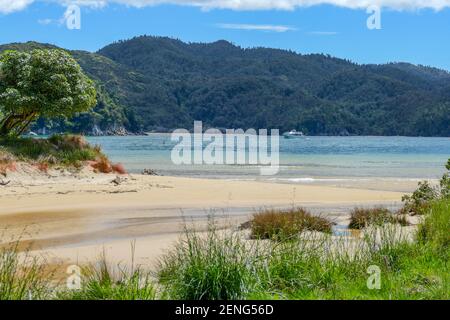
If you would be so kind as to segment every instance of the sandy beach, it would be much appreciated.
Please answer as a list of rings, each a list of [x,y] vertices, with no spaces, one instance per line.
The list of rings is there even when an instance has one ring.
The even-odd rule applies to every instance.
[[[130,260],[131,244],[135,239],[135,262],[139,264],[151,264],[177,240],[185,225],[194,225],[200,229],[205,227],[210,216],[217,222],[230,227],[235,227],[244,222],[256,211],[264,208],[300,206],[309,208],[312,212],[326,216],[339,224],[346,224],[349,209],[356,206],[383,205],[393,207],[398,206],[402,193],[398,192],[330,187],[326,186],[282,184],[262,182],[135,175],[98,175],[87,172],[74,174],[54,171],[46,175],[31,173],[26,175],[10,174],[7,179],[11,183],[0,187],[0,224],[3,243],[14,240],[20,235],[21,246],[39,254],[43,253],[50,259],[67,263],[80,263],[94,260],[104,249],[109,258],[115,261]]]

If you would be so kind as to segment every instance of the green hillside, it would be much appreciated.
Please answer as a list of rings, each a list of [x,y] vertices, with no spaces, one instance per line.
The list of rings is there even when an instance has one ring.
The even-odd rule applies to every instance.
[[[188,43],[168,38],[143,36],[109,45],[95,53],[80,51],[70,51],[86,73],[97,82],[99,104],[92,112],[80,115],[70,121],[64,120],[47,123],[41,120],[34,127],[47,126],[56,130],[68,130],[87,133],[95,126],[104,131],[111,131],[123,127],[132,132],[180,128],[191,128],[194,120],[201,120],[208,126],[223,128],[278,128],[283,131],[294,129],[301,130],[311,135],[335,135],[340,134],[363,135],[399,135],[450,136],[450,75],[447,71],[404,63],[394,63],[383,65],[362,65],[320,54],[304,55],[289,51],[264,48],[243,49],[224,40],[211,43]],[[0,46],[0,51],[7,49],[28,50],[35,47],[50,46],[46,44],[27,43]]]

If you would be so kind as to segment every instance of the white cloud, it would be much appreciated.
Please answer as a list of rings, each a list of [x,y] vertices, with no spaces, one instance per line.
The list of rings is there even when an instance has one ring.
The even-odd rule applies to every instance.
[[[115,2],[137,7],[141,7],[166,3],[171,4],[187,5],[200,7],[205,10],[221,8],[223,9],[244,10],[265,10],[269,9],[288,10],[292,10],[298,7],[305,7],[324,4],[329,4],[354,9],[364,9],[372,5],[377,5],[383,7],[387,7],[400,10],[409,9],[420,9],[429,8],[439,10],[445,7],[450,7],[450,0],[109,0],[97,1],[93,0],[90,2]],[[90,0],[86,0],[88,3]]]
[[[170,4],[192,6],[199,7],[204,10],[219,9],[246,10],[268,10],[272,9],[281,10],[292,10],[298,7],[307,7],[324,4],[328,4],[353,9],[364,9],[372,5],[399,10],[404,10],[429,9],[440,10],[446,7],[450,7],[450,0],[0,0],[0,13],[8,13],[23,9],[35,1],[51,1],[59,3],[62,5],[75,4],[92,7],[102,7],[112,3],[117,3],[140,8],[140,7],[151,6],[162,4]]]
[[[218,24],[216,25],[220,28],[227,29],[246,30],[257,31],[278,32],[283,32],[296,30],[295,28],[287,26],[279,25],[271,25],[249,24]]]
[[[74,5],[91,7],[92,8],[100,8],[105,7],[108,3],[121,2],[126,4],[128,1],[123,1],[107,0],[53,0],[51,1],[60,3],[65,6]],[[129,2],[133,2],[131,1],[129,1]]]
[[[0,0],[0,13],[10,13],[15,11],[19,11],[25,8],[34,1],[32,0]]]

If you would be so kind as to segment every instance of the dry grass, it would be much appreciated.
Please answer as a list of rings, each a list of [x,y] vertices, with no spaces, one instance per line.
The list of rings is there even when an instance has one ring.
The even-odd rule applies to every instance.
[[[118,164],[114,164],[113,163],[112,168],[115,173],[122,174],[127,174],[127,172],[124,166],[122,165],[124,164],[119,163]]]
[[[92,161],[102,156],[104,156],[98,148],[90,146],[87,142],[84,137],[71,135],[55,135],[47,139],[42,139],[15,137],[0,137],[0,153],[5,153],[13,156],[16,161],[21,161],[31,163],[36,165],[40,163],[50,165],[62,165],[73,166],[88,161]]]
[[[67,135],[54,135],[47,139],[22,138],[12,137],[0,137],[0,174],[6,175],[7,171],[15,171],[15,161],[21,161],[30,163],[43,172],[47,172],[52,166],[59,165],[79,168],[88,163],[93,167],[96,172],[126,174],[125,168],[120,164],[112,164],[107,157],[102,152],[99,146],[91,146],[83,136],[65,134]]]
[[[7,172],[10,171],[15,171],[17,170],[16,165],[14,162],[8,163],[1,163],[0,161],[0,175],[6,176]]]
[[[332,229],[332,222],[322,217],[313,215],[303,208],[292,208],[294,209],[282,210],[266,210],[260,213],[255,214],[251,222],[251,237],[257,239],[264,239],[281,240],[292,239],[304,230],[331,233]]]
[[[91,165],[95,172],[106,173],[114,173],[112,172],[119,174],[127,174],[127,172],[125,168],[122,164],[118,163],[119,164],[112,164],[107,157],[103,156],[100,156],[97,160],[92,162]]]
[[[105,173],[111,173],[113,172],[113,168],[112,165],[107,157],[103,156],[100,156],[96,161],[91,164],[91,165],[94,169],[96,172]]]
[[[375,208],[371,208],[367,209],[363,208],[355,208],[351,213],[351,220],[349,226],[350,229],[362,229],[370,225],[376,225],[380,226],[386,223],[397,223],[403,226],[407,226],[409,224],[404,215],[398,215],[394,214],[387,209],[380,207]]]
[[[42,172],[47,173],[49,169],[49,164],[46,162],[41,162],[37,164],[37,166],[38,170]]]
[[[4,177],[7,173],[7,171],[15,171],[16,169],[16,160],[14,156],[8,152],[0,149],[0,175],[4,175]]]
[[[63,136],[59,135],[55,135],[49,138],[49,141],[59,149],[63,150],[84,149],[88,148],[91,146],[89,144],[83,136],[77,135],[72,135],[68,134]]]

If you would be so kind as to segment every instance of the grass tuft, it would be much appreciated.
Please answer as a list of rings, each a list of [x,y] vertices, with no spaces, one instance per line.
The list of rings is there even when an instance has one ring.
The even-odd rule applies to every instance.
[[[431,204],[429,212],[426,216],[425,221],[419,226],[418,239],[421,243],[429,243],[436,247],[440,248],[447,251],[447,255],[449,254],[450,240],[450,198],[447,198],[440,201],[437,201]]]
[[[51,289],[48,280],[45,279],[50,275],[45,272],[45,263],[39,259],[31,256],[26,252],[20,252],[19,247],[20,241],[18,241],[5,245],[0,248],[0,300],[39,300],[49,298],[51,293]]]
[[[9,171],[15,171],[16,169],[16,160],[14,156],[12,154],[5,150],[0,146],[0,175],[6,176],[8,170]]]
[[[362,229],[372,225],[380,226],[386,223],[399,224],[403,226],[409,225],[408,221],[404,215],[398,215],[391,213],[388,209],[380,207],[375,208],[356,208],[352,210],[351,214],[351,218],[349,226],[350,229]]]
[[[83,268],[81,290],[69,290],[64,287],[55,292],[49,285],[49,275],[44,273],[45,265],[34,259],[23,260],[16,244],[0,250],[0,299],[30,299],[122,300],[166,298],[189,300],[272,299],[450,299],[448,267],[449,257],[450,199],[442,199],[431,204],[429,211],[425,213],[425,221],[420,225],[416,239],[404,237],[398,224],[373,225],[365,230],[363,239],[338,238],[328,234],[304,233],[302,237],[295,237],[290,241],[275,242],[246,239],[245,233],[219,229],[211,222],[206,233],[186,229],[185,235],[172,250],[162,257],[156,274],[159,286],[157,291],[149,273],[133,268],[129,271],[125,268],[108,264],[104,255],[96,264]],[[381,273],[380,289],[372,289],[367,286],[370,267],[377,267]]]
[[[94,169],[102,173],[107,173],[116,172],[120,174],[126,171],[121,164],[112,165],[107,157],[101,151],[100,147],[96,146],[91,146],[82,136],[66,134],[64,135],[54,135],[46,139],[41,139],[17,137],[0,137],[0,174],[6,174],[6,171],[14,169],[12,167],[16,160],[31,163],[37,167],[40,171],[47,172],[51,167],[56,165],[80,168],[85,163],[89,161]]]
[[[161,259],[158,274],[159,280],[168,296],[173,299],[194,300],[219,300],[242,299],[251,291],[257,279],[255,271],[257,256],[257,248],[250,248],[239,235],[232,233],[221,234],[212,223],[206,235],[186,230],[184,241],[178,243],[176,247]]]
[[[7,152],[19,161],[35,162],[40,163],[45,163],[49,165],[58,164],[63,164],[70,165],[78,161],[94,160],[103,155],[100,151],[88,144],[84,137],[71,135],[54,135],[47,139],[42,139],[15,137],[4,137],[0,138],[0,146]]]
[[[156,291],[149,273],[137,268],[130,271],[124,268],[119,265],[114,269],[112,265],[107,262],[105,255],[103,255],[96,264],[87,266],[82,269],[82,275],[81,288],[78,290],[66,290],[58,292],[58,298],[68,300],[154,300],[156,296]]]
[[[266,210],[260,213],[255,214],[251,222],[251,236],[255,239],[261,239],[284,240],[291,239],[299,235],[304,230],[331,233],[332,229],[332,222],[319,216],[315,216],[303,208],[294,208],[296,209],[282,210]]]
[[[93,167],[95,171],[102,173],[109,173],[113,172],[113,168],[110,162],[106,156],[100,156],[91,166]]]

